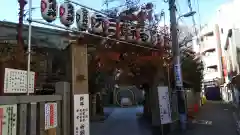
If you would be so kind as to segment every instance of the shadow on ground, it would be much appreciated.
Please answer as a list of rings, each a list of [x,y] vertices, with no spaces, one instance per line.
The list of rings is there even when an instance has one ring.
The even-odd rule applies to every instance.
[[[135,115],[142,111],[142,107],[133,107],[131,108],[106,108],[105,111],[108,114],[110,114],[107,119],[103,122],[92,122],[90,132],[91,130],[91,135],[136,135],[151,135],[150,124],[143,120],[144,119]]]
[[[171,135],[237,135],[236,128],[232,114],[232,107],[230,104],[226,104],[219,102],[207,102],[200,110],[195,122],[191,124],[189,130],[183,133],[171,133]],[[151,130],[150,123],[148,123],[144,120],[135,115],[137,113],[142,112],[142,107],[134,107],[132,108],[109,108],[105,110],[109,112],[109,117],[104,122],[100,123],[91,123],[91,135],[151,135]]]
[[[195,121],[191,124],[191,128],[187,131],[184,133],[180,133],[182,134],[176,133],[172,135],[238,135],[236,131],[236,127],[232,116],[232,106],[229,104],[222,103],[222,102],[215,101],[213,102],[207,102],[201,109]]]

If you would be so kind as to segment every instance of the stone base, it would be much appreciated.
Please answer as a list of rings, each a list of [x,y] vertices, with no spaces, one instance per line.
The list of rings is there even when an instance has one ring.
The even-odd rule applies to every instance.
[[[97,115],[96,116],[92,116],[90,117],[90,121],[96,122],[103,121],[105,120],[105,116]]]

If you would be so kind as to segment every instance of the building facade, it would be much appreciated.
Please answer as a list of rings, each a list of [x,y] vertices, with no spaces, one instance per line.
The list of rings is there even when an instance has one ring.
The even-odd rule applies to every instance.
[[[240,0],[235,0],[220,6],[215,15],[213,19],[206,25],[202,28],[198,36],[200,38],[200,42],[195,44],[196,51],[201,54],[202,60],[205,66],[204,71],[204,81],[214,80],[216,78],[220,78],[220,82],[222,95],[223,100],[227,101],[231,101],[235,100],[239,104],[239,94],[238,90],[240,82],[240,50],[240,17],[237,17],[237,14],[240,10],[238,6],[240,4]]]
[[[223,100],[228,101],[234,101],[234,103],[239,104],[239,100],[240,76],[239,77],[240,70],[240,66],[239,68],[240,62],[240,18],[236,16],[238,11],[239,12],[240,10],[238,6],[240,4],[240,0],[235,0],[227,4],[221,6],[217,12],[218,18],[218,23],[220,28],[221,34],[221,45],[223,53],[225,58],[225,62],[227,71],[227,76],[225,76],[225,84],[222,91],[223,95]]]
[[[200,33],[199,38],[199,42],[197,43],[195,38],[194,41],[195,41],[193,47],[195,51],[195,52],[199,53],[203,62],[204,66],[204,82],[207,82],[212,81],[217,79],[221,79],[223,76],[222,64],[221,59],[221,51],[219,47],[219,32],[217,29],[218,26],[213,22],[210,23],[204,26]]]

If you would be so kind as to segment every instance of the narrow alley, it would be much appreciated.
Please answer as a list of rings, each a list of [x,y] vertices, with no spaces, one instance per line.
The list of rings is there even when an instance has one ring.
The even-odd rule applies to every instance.
[[[106,111],[107,112],[111,111],[111,113],[105,121],[101,123],[97,122],[98,123],[92,123],[91,126],[91,135],[136,135],[151,135],[151,131],[150,124],[147,123],[136,115],[137,114],[140,112],[142,112],[142,107],[132,107],[130,108],[113,108],[112,110],[108,108]]]
[[[237,135],[236,126],[233,117],[232,105],[226,104],[219,102],[212,102],[210,101],[201,108],[196,120],[192,123],[187,131],[183,133],[175,132],[170,135]],[[112,112],[108,119],[101,123],[92,123],[91,128],[91,135],[123,135],[121,134],[128,135],[151,135],[151,129],[149,125],[138,118],[135,114],[141,111],[140,107],[136,108],[116,108],[112,110],[107,109]]]
[[[195,122],[193,122],[193,123],[188,131],[184,133],[181,134],[183,135],[237,135],[236,126],[233,117],[233,113],[232,106],[228,104],[226,104],[219,102],[213,102],[209,101],[202,107],[197,117]],[[175,134],[178,135],[179,135],[179,133]]]
[[[0,135],[149,135],[240,135],[240,39],[240,21],[239,12],[240,0],[93,0],[1,0],[0,31]],[[182,133],[179,129],[185,129]]]

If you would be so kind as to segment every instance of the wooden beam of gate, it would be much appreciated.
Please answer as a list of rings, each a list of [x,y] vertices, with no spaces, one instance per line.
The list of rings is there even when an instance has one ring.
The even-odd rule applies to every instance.
[[[72,41],[70,45],[70,55],[72,63],[71,64],[71,72],[72,90],[73,94],[88,94],[88,62],[87,58],[88,56],[87,52],[87,48],[86,44],[82,42],[79,40],[74,40],[76,41]]]

